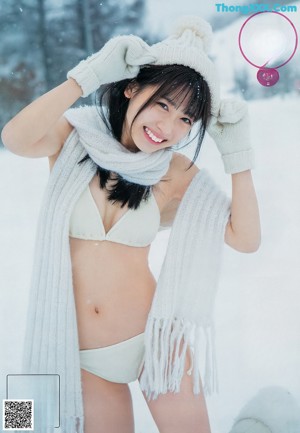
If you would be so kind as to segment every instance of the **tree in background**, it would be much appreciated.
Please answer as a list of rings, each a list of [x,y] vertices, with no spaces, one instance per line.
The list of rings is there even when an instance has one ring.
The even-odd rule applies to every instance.
[[[39,86],[43,79],[41,68],[39,67],[41,59],[38,43],[32,40],[32,34],[36,29],[37,17],[31,7],[27,8],[26,0],[17,2],[8,0],[2,0],[0,4],[0,33],[1,37],[0,54],[0,95],[1,99],[0,112],[0,126],[4,124],[12,115],[30,101],[34,92]]]
[[[88,55],[101,48],[108,39],[117,34],[128,34],[133,32],[144,36],[141,25],[144,13],[145,0],[83,0],[1,0],[0,7],[0,95],[1,99],[0,114],[0,128],[17,112],[37,96],[65,80],[67,71]]]

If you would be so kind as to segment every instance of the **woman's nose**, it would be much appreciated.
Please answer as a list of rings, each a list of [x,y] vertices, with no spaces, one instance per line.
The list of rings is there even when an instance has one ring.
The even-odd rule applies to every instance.
[[[163,119],[162,119],[157,122],[157,126],[163,135],[165,139],[171,138],[170,137],[173,130],[174,125],[174,121],[170,118],[165,118]]]

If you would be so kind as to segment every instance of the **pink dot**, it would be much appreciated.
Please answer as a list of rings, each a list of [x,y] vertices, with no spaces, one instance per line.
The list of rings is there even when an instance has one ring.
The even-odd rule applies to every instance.
[[[275,85],[278,82],[279,78],[279,74],[277,70],[272,68],[262,68],[258,70],[257,77],[258,82],[262,85],[268,87]]]

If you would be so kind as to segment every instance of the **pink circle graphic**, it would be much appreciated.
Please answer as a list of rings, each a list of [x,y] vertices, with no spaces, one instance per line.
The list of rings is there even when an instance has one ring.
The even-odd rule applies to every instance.
[[[278,82],[279,78],[279,74],[277,69],[287,64],[293,57],[296,51],[298,44],[298,36],[297,31],[292,21],[282,13],[273,11],[261,11],[263,12],[258,12],[252,15],[245,21],[240,30],[238,40],[240,50],[245,60],[250,64],[255,67],[259,69],[257,74],[257,78],[260,84],[264,86],[269,87],[274,85]],[[252,62],[246,55],[242,47],[241,39],[243,30],[248,22],[255,17],[264,13],[271,13],[279,15],[284,19],[288,21],[293,30],[295,34],[295,45],[292,53],[287,60],[280,64],[269,69],[266,65],[267,65],[268,61],[262,65],[258,65]]]

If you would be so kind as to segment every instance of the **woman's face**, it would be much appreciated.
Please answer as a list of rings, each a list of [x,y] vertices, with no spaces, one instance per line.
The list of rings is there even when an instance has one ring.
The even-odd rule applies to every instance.
[[[130,99],[123,128],[121,140],[122,144],[131,151],[142,151],[146,153],[151,153],[175,145],[188,134],[192,126],[193,120],[182,111],[183,107],[176,108],[173,103],[169,100],[162,98],[146,108],[139,114],[132,125],[132,121],[139,110],[157,90],[157,86],[148,86],[143,90],[139,91],[135,88],[128,87],[124,92],[126,97]]]

